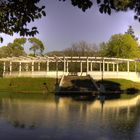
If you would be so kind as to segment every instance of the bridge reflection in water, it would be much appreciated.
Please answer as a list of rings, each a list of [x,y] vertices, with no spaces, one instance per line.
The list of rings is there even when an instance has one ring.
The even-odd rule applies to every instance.
[[[54,98],[50,100],[28,100],[9,98],[5,98],[0,100],[0,124],[4,123],[4,127],[0,126],[1,136],[4,139],[8,139],[8,135],[12,130],[12,135],[10,135],[10,138],[21,138],[40,139],[44,138],[59,139],[67,139],[65,138],[74,139],[105,139],[109,140],[114,139],[112,140],[123,139],[139,139],[140,125],[139,127],[140,121],[140,96],[135,97],[135,98],[127,100],[110,100],[102,102],[98,100],[92,102],[86,101],[76,101],[72,99],[68,98]],[[16,133],[20,131],[20,133]]]

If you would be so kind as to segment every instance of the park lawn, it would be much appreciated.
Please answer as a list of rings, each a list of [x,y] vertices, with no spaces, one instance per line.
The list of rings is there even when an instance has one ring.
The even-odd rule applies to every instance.
[[[37,93],[54,92],[55,88],[55,82],[56,82],[54,78],[0,78],[0,91],[16,92],[21,93]]]

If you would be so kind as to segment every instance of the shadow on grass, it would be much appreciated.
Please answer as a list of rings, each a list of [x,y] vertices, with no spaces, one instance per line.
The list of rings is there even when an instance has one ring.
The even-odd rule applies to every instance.
[[[80,88],[78,89],[84,89],[88,91],[90,90],[95,91],[96,91],[96,88],[93,84],[91,80],[92,79],[81,79],[83,80],[79,79],[75,79],[77,80],[73,80],[71,81],[73,86],[78,87]]]
[[[102,80],[104,81],[98,81],[97,83],[98,85],[103,84],[105,88],[105,91],[107,92],[103,93],[106,97],[106,99],[116,99],[121,97],[121,93],[122,94],[134,95],[138,93],[140,91],[138,89],[133,87],[131,88],[132,87],[125,89],[127,90],[121,90],[121,84],[116,82],[107,80]]]
[[[117,99],[121,97],[121,93],[122,93],[120,86],[121,86],[119,83],[111,81],[105,80],[101,81],[98,81],[97,83],[100,88],[101,83],[103,86],[104,84],[105,91],[106,92],[101,94],[105,95],[105,98],[108,99]]]
[[[87,96],[87,98],[85,97],[81,97],[77,99],[77,97],[75,98],[78,100],[91,99],[89,98],[93,96],[93,91],[95,92],[97,91],[95,86],[93,84],[90,79],[72,79],[71,81],[71,85],[66,87],[59,87],[61,88],[60,92],[63,92],[59,95],[73,96],[78,96],[76,95],[83,96]],[[99,96],[100,95],[104,95],[105,97],[105,99],[118,99],[123,97],[120,95],[124,94],[129,96],[134,95],[140,92],[139,91],[137,88],[133,87],[128,88],[124,90],[121,89],[122,84],[116,81],[106,80],[102,80],[104,81],[97,81],[98,86],[103,85],[105,89],[105,92],[100,92]],[[95,96],[97,95],[96,93]]]
[[[60,87],[61,89],[61,91],[74,91],[83,92],[96,91],[96,87],[95,87],[90,79],[72,79],[70,82],[72,83],[68,86],[64,87]]]
[[[57,94],[64,96],[62,95],[74,97],[75,101],[76,100],[91,100],[89,99],[93,98],[93,92],[96,91],[97,91],[95,87],[90,79],[71,79],[70,83],[72,83],[68,86],[64,87],[60,87],[60,93]],[[75,97],[73,96],[77,96]]]
[[[106,91],[121,91],[120,85],[121,86],[119,83],[111,81],[105,80],[101,81],[98,81],[97,83],[99,87],[101,83],[102,84],[103,84],[105,88]]]
[[[130,94],[135,94],[139,92],[139,90],[135,88],[127,88],[126,93],[132,95]]]

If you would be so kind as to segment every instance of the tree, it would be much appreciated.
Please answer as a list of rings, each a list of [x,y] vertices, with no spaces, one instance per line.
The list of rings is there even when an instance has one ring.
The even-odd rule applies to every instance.
[[[18,33],[22,36],[34,36],[38,31],[36,27],[32,27],[30,30],[27,26],[28,23],[37,19],[40,19],[41,17],[46,15],[45,10],[44,12],[45,6],[39,6],[39,4],[40,0],[0,0],[0,33],[4,33],[9,35],[13,35],[13,33]],[[138,0],[94,0],[71,0],[71,4],[74,6],[76,6],[84,11],[92,7],[94,1],[95,2],[96,2],[99,8],[99,11],[102,13],[107,13],[110,15],[112,11],[126,11],[130,9],[134,11],[135,15],[134,18],[140,21],[140,1]],[[3,41],[3,39],[4,38],[0,37],[0,40]],[[60,1],[67,1],[65,0],[57,0]]]
[[[90,44],[84,41],[80,41],[80,42],[72,44],[72,45],[71,47],[66,49],[63,51],[64,55],[69,56],[80,56],[78,57],[83,56],[87,57],[90,56],[97,56],[98,54],[97,55],[98,51],[97,46],[94,44]],[[72,62],[68,64],[70,65],[69,70],[71,72],[78,72],[80,69],[80,64],[77,64],[77,62]],[[86,71],[87,66],[86,63],[87,62],[83,63],[82,64],[83,71]],[[96,68],[97,66],[95,65],[92,67]]]
[[[13,35],[13,33],[18,33],[22,36],[33,36],[38,32],[36,27],[32,27],[31,29],[27,28],[27,23],[31,23],[30,22],[35,20],[41,18],[41,17],[46,15],[44,10],[45,6],[41,6],[41,8],[38,4],[40,0],[5,0],[0,0],[0,33],[4,33],[6,34]],[[2,37],[1,36],[1,41],[3,41]]]
[[[23,45],[26,43],[26,38],[18,38],[14,40],[13,43],[10,43],[6,46],[1,47],[0,50],[0,56],[3,57],[10,57],[14,56],[18,57],[19,56],[23,56],[27,54],[25,53]]]
[[[46,55],[51,56],[63,56],[64,54],[64,52],[62,51],[53,51],[46,53]]]
[[[136,37],[135,36],[134,31],[132,27],[133,26],[129,26],[128,30],[126,30],[128,31],[124,33],[129,34],[132,36],[133,40],[134,38],[137,42],[138,38]]]
[[[28,39],[31,44],[34,44],[30,47],[30,51],[31,49],[34,53],[34,57],[36,55],[37,49],[38,51],[39,49],[41,56],[44,50],[44,44],[42,43],[43,42],[38,39],[34,37],[35,38],[30,38]]]
[[[138,44],[136,40],[132,38],[132,36],[128,34],[116,34],[114,35],[113,35],[107,43],[102,43],[100,46],[100,51],[102,55],[102,56],[113,57],[129,58],[136,58],[140,57],[140,47],[139,49]]]
[[[24,45],[25,44],[27,39],[25,38],[16,38],[14,41],[14,43],[16,43],[20,45]]]
[[[72,44],[72,47],[68,48],[63,51],[65,55],[72,56],[96,56],[98,51],[96,44],[90,44],[84,41],[79,41],[81,42]]]
[[[133,10],[135,14],[134,17],[136,19],[140,21],[140,1],[138,0],[93,0],[95,1],[91,0],[71,0],[71,4],[74,6],[76,6],[84,11],[85,11],[93,6],[94,2],[96,2],[99,7],[99,11],[102,13],[106,13],[110,15],[112,11],[122,11]],[[65,0],[58,0],[61,1],[67,1]]]

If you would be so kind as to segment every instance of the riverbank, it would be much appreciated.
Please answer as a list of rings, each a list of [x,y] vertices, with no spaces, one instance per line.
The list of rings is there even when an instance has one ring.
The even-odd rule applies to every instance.
[[[140,82],[134,82],[130,80],[120,79],[106,79],[102,81],[100,81],[96,82],[99,84],[103,84],[105,87],[106,91],[112,92],[116,92],[116,94],[120,91],[121,93],[119,97],[119,98],[123,99],[127,99],[132,98],[138,95],[140,95]]]
[[[0,96],[4,95],[6,93],[22,93],[30,95],[31,94],[46,94],[53,93],[53,95],[55,91],[55,87],[56,79],[54,78],[0,78]],[[105,87],[107,91],[111,91],[116,92],[115,94],[117,98],[126,99],[132,98],[138,95],[140,95],[140,83],[134,82],[129,80],[121,79],[105,79],[107,80],[103,80],[103,84],[102,81],[98,81],[97,83],[100,84],[102,83]],[[119,94],[115,91],[122,91],[122,93],[118,95]]]
[[[43,94],[47,93],[50,93],[55,91],[55,85],[56,79],[52,78],[0,78],[0,92],[4,92],[21,93],[45,93]]]

